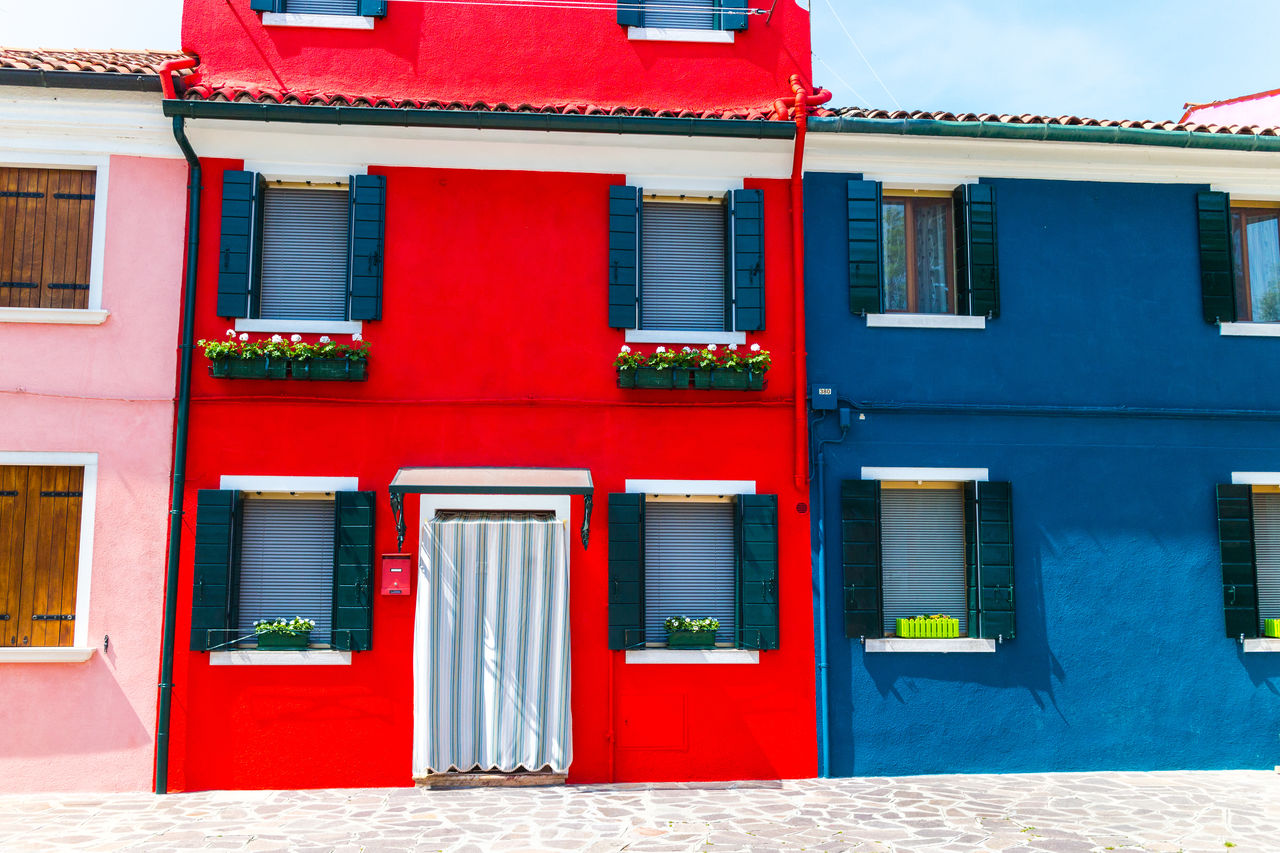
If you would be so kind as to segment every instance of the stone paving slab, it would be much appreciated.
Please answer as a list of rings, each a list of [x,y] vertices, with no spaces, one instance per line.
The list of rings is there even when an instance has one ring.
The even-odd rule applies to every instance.
[[[467,790],[380,789],[293,791],[208,792],[157,797],[148,794],[0,795],[0,852],[229,850],[340,853],[585,851],[589,853],[727,853],[731,851],[849,851],[853,853],[914,853],[920,851],[1031,853],[1094,853],[1098,851],[1227,851],[1273,853],[1280,850],[1280,774],[1260,771],[979,775],[699,784],[580,786],[553,789],[483,788]]]

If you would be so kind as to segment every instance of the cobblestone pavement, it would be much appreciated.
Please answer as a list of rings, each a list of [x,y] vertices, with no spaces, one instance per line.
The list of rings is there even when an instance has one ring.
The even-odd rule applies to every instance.
[[[202,849],[273,851],[514,851],[697,851],[703,853],[744,850],[879,851],[1057,851],[1280,851],[1280,775],[1270,771],[1188,772],[937,776],[752,783],[590,786],[549,789],[470,789],[466,790],[372,789],[271,792],[211,792],[157,797],[145,794],[0,796],[0,851],[86,850],[179,851]]]

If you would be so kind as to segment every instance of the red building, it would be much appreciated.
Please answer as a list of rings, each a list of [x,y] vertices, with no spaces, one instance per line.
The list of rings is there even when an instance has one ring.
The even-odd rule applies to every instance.
[[[453,770],[566,772],[570,782],[806,777],[816,773],[802,309],[798,284],[793,73],[808,81],[808,12],[785,0],[770,12],[699,0],[601,10],[329,0],[186,0],[183,49],[200,57],[193,83],[164,103],[200,166],[193,335],[228,342],[233,353],[195,358],[189,414],[169,733],[158,784],[171,790],[394,785]],[[715,345],[716,369],[614,370],[615,356]],[[274,650],[256,622],[297,616],[315,621],[306,649]],[[667,636],[665,619],[717,618],[712,649],[705,632]],[[764,385],[745,363],[772,354]],[[332,362],[304,344],[344,345]]]

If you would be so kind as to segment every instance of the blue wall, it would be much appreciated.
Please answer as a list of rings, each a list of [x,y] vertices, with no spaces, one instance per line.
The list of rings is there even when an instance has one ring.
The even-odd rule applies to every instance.
[[[848,174],[807,174],[805,181],[809,381],[834,385],[843,398],[869,402],[1158,407],[1199,410],[1179,417],[867,412],[842,444],[827,447],[825,502],[832,775],[1081,770],[1270,767],[1280,763],[1280,654],[1245,654],[1224,628],[1213,487],[1237,471],[1280,471],[1280,418],[1242,418],[1223,410],[1280,410],[1280,339],[1223,337],[1201,319],[1194,186],[996,180],[1002,314],[983,330],[873,329],[848,311],[845,197]],[[991,479],[1012,482],[1018,637],[991,654],[864,654],[858,641],[844,639],[840,611],[839,483],[865,466],[989,467]],[[813,437],[839,436],[830,415]]]

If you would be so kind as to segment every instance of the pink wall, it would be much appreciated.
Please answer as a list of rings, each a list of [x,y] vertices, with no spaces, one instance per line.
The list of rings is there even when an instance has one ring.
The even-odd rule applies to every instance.
[[[0,323],[0,450],[97,452],[99,468],[95,514],[88,644],[98,649],[86,663],[10,663],[0,663],[0,791],[145,790],[151,786],[172,435],[176,340],[179,321],[187,168],[182,160],[113,156],[110,160],[102,306],[111,314],[102,326]],[[110,636],[110,651],[101,652],[104,634]]]

